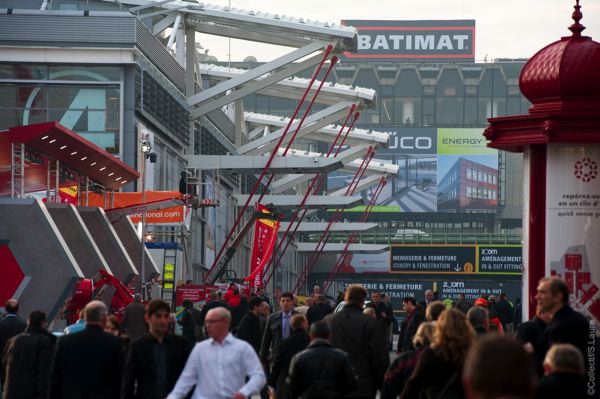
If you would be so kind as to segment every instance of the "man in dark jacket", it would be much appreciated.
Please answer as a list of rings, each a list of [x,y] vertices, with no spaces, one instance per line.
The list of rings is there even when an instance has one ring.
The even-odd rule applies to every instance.
[[[48,379],[50,366],[54,352],[56,337],[45,330],[46,322],[46,314],[40,311],[34,311],[29,314],[27,327],[25,332],[10,339],[6,346],[3,357],[4,373],[3,399],[40,398],[46,398],[48,393]]]
[[[146,320],[149,326],[149,333],[143,338],[132,344],[126,363],[123,381],[122,399],[146,399],[165,398],[174,387],[185,365],[192,348],[191,344],[186,338],[175,335],[168,332],[170,309],[169,305],[161,300],[153,300],[147,305],[146,314]]]
[[[255,296],[250,299],[250,310],[241,320],[236,333],[237,338],[241,339],[249,343],[254,349],[258,355],[260,351],[261,340],[263,333],[260,317],[261,304],[264,302],[262,298]]]
[[[260,358],[264,365],[268,366],[272,358],[272,352],[282,340],[288,337],[291,331],[291,319],[293,315],[297,313],[293,308],[294,299],[292,292],[284,292],[280,298],[280,311],[275,312],[268,317],[261,343]]]
[[[200,311],[194,308],[192,301],[187,299],[183,301],[183,305],[184,309],[181,318],[176,322],[182,326],[182,336],[187,340],[190,347],[193,347],[194,344],[202,339],[201,333],[196,334],[196,331],[201,331],[202,328],[201,313]]]
[[[49,399],[111,399],[118,398],[120,394],[123,365],[123,352],[122,341],[117,337],[103,331],[107,323],[108,314],[106,305],[100,301],[92,301],[85,306],[85,312],[86,327],[83,331],[61,337],[58,342],[57,349],[51,367],[49,387]]]
[[[292,357],[304,350],[308,345],[308,322],[307,317],[301,314],[297,314],[292,317],[291,325],[292,331],[289,337],[281,341],[274,351],[273,358],[273,366],[268,381],[268,385],[276,388],[276,398],[283,399],[287,398],[285,387],[285,383]]]
[[[512,304],[508,302],[506,293],[501,293],[498,301],[496,304],[496,311],[498,312],[504,331],[508,332],[512,331],[512,325],[514,314],[514,310]]]
[[[586,361],[586,370],[589,370],[588,344],[589,330],[589,325],[587,319],[580,313],[575,311],[569,305],[569,292],[567,284],[561,279],[557,277],[545,277],[540,280],[537,289],[536,300],[541,310],[551,313],[553,316],[545,331],[542,350],[544,357],[547,351],[553,344],[560,343],[570,343],[580,350]]]
[[[416,305],[416,301],[414,297],[407,297],[403,299],[403,305],[406,316],[405,320],[402,322],[400,334],[398,342],[398,352],[401,352],[414,349],[412,342],[415,334],[420,324],[425,321],[425,317],[422,311]]]
[[[2,320],[0,320],[0,356],[3,354],[5,345],[7,344],[8,340],[24,331],[26,327],[26,323],[17,316],[19,305],[18,300],[10,298],[5,305],[6,314]]]
[[[327,302],[325,296],[321,294],[317,294],[315,299],[316,303],[308,309],[307,313],[307,317],[309,324],[319,321],[323,319],[333,311],[331,307]]]
[[[141,303],[141,294],[136,294],[133,302],[126,307],[123,313],[123,320],[122,325],[124,330],[132,343],[143,337],[147,333],[148,329],[144,316],[145,312],[145,305]]]
[[[357,386],[357,377],[347,354],[343,351],[334,347],[330,341],[331,335],[329,325],[323,321],[319,321],[312,324],[310,330],[310,336],[311,342],[307,349],[299,353],[292,358],[287,384],[289,389],[289,397],[293,399],[329,398],[334,399],[344,397]]]
[[[364,287],[357,285],[352,285],[347,288],[345,295],[346,304],[341,311],[327,317],[331,327],[331,343],[348,354],[352,365],[358,377],[358,386],[347,395],[348,398],[356,398],[375,397],[376,391],[381,386],[385,372],[389,364],[389,355],[386,340],[379,339],[380,335],[377,328],[376,321],[373,317],[363,314],[362,309],[367,293]]]
[[[204,320],[208,311],[217,307],[224,307],[229,310],[231,310],[230,305],[225,302],[221,301],[219,298],[219,292],[215,291],[210,294],[210,301],[203,306],[201,312],[201,321],[204,326]]]
[[[579,350],[570,344],[557,344],[552,346],[548,352],[544,361],[544,376],[539,382],[537,395],[536,397],[541,399],[576,398],[598,397],[593,395],[593,388],[589,392],[587,382],[584,378],[585,369],[583,357]]]

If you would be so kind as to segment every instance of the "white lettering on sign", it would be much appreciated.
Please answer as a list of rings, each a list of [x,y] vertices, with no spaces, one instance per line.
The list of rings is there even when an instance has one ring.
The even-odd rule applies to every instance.
[[[396,50],[412,50],[414,45],[414,50],[463,50],[467,49],[466,42],[469,38],[469,35],[440,35],[437,37],[431,34],[427,35],[422,34],[408,35],[401,35],[393,34],[387,35],[383,34],[371,36],[358,34],[357,50],[375,50],[382,49],[387,50],[391,49]]]
[[[397,135],[394,135],[390,140],[389,149],[398,149],[396,148],[405,149],[414,149],[425,150],[433,148],[432,138],[428,137],[402,136],[399,141]]]

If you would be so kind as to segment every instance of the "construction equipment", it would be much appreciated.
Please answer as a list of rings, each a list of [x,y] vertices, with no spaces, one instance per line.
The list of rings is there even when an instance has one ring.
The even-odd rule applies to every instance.
[[[257,219],[263,219],[280,220],[280,216],[274,211],[272,203],[266,206],[268,213],[260,210],[255,210],[250,217],[242,227],[236,237],[232,241],[230,245],[226,250],[224,255],[219,260],[212,268],[205,278],[203,282],[204,285],[214,285],[224,274],[226,267],[233,257],[242,241]]]

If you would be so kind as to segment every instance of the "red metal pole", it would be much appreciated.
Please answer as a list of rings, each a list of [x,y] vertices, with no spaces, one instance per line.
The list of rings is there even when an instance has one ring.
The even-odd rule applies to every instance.
[[[262,179],[269,168],[293,122],[294,119],[298,113],[301,106],[305,100],[316,78],[327,58],[333,49],[332,45],[328,45],[321,61],[313,76],[302,97],[281,137],[280,137],[256,183],[254,185],[244,205],[238,214],[234,223],[219,251],[211,267],[211,271],[218,263],[226,247],[243,217],[246,210],[259,186]],[[210,276],[210,271],[206,274]]]
[[[310,272],[316,263],[330,236],[329,230],[330,230],[332,224],[338,222],[344,212],[340,209],[337,209],[335,213],[330,220],[318,243],[302,273],[301,278],[297,280],[293,292],[297,293],[299,288],[303,285]],[[373,147],[369,147],[367,155],[363,160],[359,169],[356,173],[352,182],[346,191],[346,195],[352,195],[357,187],[360,180],[364,174],[370,162],[374,155]],[[360,176],[357,181],[356,178],[360,173]],[[354,184],[355,180],[356,180],[356,184]]]
[[[338,59],[335,55],[331,60],[328,68],[324,76],[311,100],[304,113],[301,119],[285,149],[282,155],[282,158],[286,156],[298,133],[316,100],[327,78],[338,60]],[[260,203],[262,199],[266,193],[274,177],[274,174],[272,174],[269,179],[262,192],[257,202]],[[278,150],[274,150],[275,154]]]
[[[271,262],[270,261],[265,269],[265,276],[271,267],[277,267],[290,242],[293,238],[306,213],[305,209],[300,218],[295,225],[294,231],[289,236],[289,240],[284,244],[283,244],[292,226],[298,217],[298,213],[294,213],[290,222],[283,236],[279,242],[273,253],[275,254]],[[350,117],[351,117],[357,106],[353,104],[346,118],[329,150],[326,155],[326,158],[329,158]],[[317,176],[311,183],[302,200],[300,207],[304,206],[308,197],[310,194],[312,189],[320,176]],[[353,121],[347,131],[342,141],[345,141],[355,121]],[[271,271],[265,284],[268,284],[273,274]],[[284,249],[278,257],[279,251],[282,245],[285,245]],[[338,155],[336,154],[334,158]]]
[[[343,264],[346,257],[347,257],[349,245],[355,242],[358,235],[359,234],[355,232],[350,236],[347,244],[342,252],[342,254],[338,260],[330,273],[324,283],[324,292],[327,292],[332,282],[332,278],[335,273],[337,273]],[[372,197],[368,205],[362,215],[361,214],[360,222],[363,223],[367,221],[369,215],[379,196],[386,184],[386,180],[385,177],[382,177],[379,184]]]

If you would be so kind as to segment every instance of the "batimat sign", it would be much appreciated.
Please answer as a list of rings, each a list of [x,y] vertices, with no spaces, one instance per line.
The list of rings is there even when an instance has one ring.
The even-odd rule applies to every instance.
[[[467,62],[474,62],[475,56],[475,20],[434,20],[412,21],[384,20],[342,20],[342,25],[355,27],[357,31],[357,52],[344,52],[344,56],[350,59],[403,59],[414,60],[423,59],[431,61],[438,60],[459,60]]]

